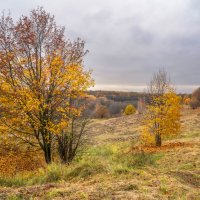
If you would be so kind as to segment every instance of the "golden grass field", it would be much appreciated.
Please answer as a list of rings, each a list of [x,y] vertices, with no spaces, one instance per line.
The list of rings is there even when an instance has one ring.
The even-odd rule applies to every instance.
[[[140,148],[138,140],[138,130],[140,125],[137,119],[137,115],[117,117],[119,118],[93,120],[88,127],[87,139],[89,144],[84,148],[74,162],[69,166],[55,165],[53,164],[45,169],[41,169],[36,172],[32,172],[6,179],[0,178],[0,199],[39,199],[53,199],[58,200],[63,199],[108,200],[154,200],[158,199],[163,200],[200,200],[200,109],[192,110],[188,108],[183,108],[181,121],[182,125],[181,134],[175,138],[171,138],[164,142],[162,148],[148,147]]]

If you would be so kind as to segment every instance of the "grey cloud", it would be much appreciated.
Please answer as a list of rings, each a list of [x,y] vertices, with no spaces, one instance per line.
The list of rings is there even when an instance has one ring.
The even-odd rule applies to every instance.
[[[174,83],[180,85],[199,85],[200,59],[199,55],[200,49],[200,0],[178,0],[174,1],[158,0],[125,0],[72,0],[32,0],[32,1],[18,0],[14,1],[9,0],[5,1],[1,1],[1,8],[6,10],[10,9],[15,18],[22,14],[27,14],[29,10],[41,4],[48,11],[55,15],[58,24],[66,26],[66,35],[73,39],[80,37],[86,41],[86,47],[90,52],[85,59],[85,64],[88,68],[92,68],[94,77],[97,85],[144,85],[148,83],[153,73],[161,67],[165,67],[170,74]]]
[[[149,32],[144,30],[139,26],[135,26],[131,28],[130,32],[132,39],[136,42],[141,45],[146,44],[144,45],[149,45],[151,44],[153,39],[153,35]]]

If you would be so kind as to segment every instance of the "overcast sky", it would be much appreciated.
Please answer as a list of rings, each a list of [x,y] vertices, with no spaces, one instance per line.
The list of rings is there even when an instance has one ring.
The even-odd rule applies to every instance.
[[[45,10],[55,15],[57,23],[66,27],[66,36],[72,39],[79,37],[86,41],[86,48],[90,51],[85,60],[85,65],[89,68],[93,70],[93,74],[96,84],[96,89],[134,90],[141,91],[151,78],[153,73],[159,69],[164,67],[169,73],[174,84],[176,84],[179,91],[190,91],[200,84],[200,0],[29,0],[0,0],[0,8],[5,11],[10,10],[13,17],[17,18],[22,14],[27,14],[30,10],[39,6],[43,6]]]

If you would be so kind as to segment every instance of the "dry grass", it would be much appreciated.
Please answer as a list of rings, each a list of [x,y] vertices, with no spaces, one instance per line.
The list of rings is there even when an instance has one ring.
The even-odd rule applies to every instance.
[[[135,116],[126,116],[118,118],[103,120],[95,120],[91,123],[89,135],[90,135],[92,147],[90,147],[81,155],[77,159],[70,167],[64,167],[49,169],[50,178],[54,177],[56,179],[48,180],[52,183],[48,183],[46,178],[41,186],[36,180],[37,185],[16,187],[0,187],[0,199],[89,199],[93,200],[110,199],[118,200],[122,199],[155,200],[159,199],[162,200],[198,200],[200,196],[200,110],[196,110],[184,109],[182,116],[182,130],[180,135],[176,138],[171,138],[168,142],[164,142],[163,147],[159,148],[151,147],[135,147],[130,151],[130,144],[137,146],[138,128],[138,124]],[[49,177],[45,174],[44,178],[41,174],[40,179]],[[128,143],[131,139],[132,144]]]

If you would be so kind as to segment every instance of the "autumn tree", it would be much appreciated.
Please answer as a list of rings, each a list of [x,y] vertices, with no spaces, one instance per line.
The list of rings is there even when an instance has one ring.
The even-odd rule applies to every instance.
[[[175,135],[179,133],[180,125],[180,108],[181,110],[180,102],[181,100],[179,96],[178,97],[172,88],[171,88],[167,77],[167,73],[162,70],[155,74],[151,82],[150,86],[150,90],[151,102],[146,106],[146,110],[143,114],[143,120],[142,118],[143,125],[141,131],[141,137],[144,142],[149,143],[154,143],[158,146],[162,146],[162,138],[170,135]]]
[[[52,141],[56,138],[68,127],[70,120],[69,111],[77,114],[77,116],[81,113],[80,108],[73,107],[70,102],[75,99],[83,96],[85,91],[93,84],[91,79],[90,72],[84,70],[83,63],[83,58],[86,53],[84,46],[84,42],[80,39],[73,41],[66,39],[64,33],[64,27],[57,26],[54,17],[41,8],[30,11],[30,16],[23,16],[15,23],[11,17],[3,14],[0,20],[0,117],[1,133],[11,135],[22,142],[30,145],[34,147],[40,147],[44,153],[46,163],[51,163],[52,159]]]

